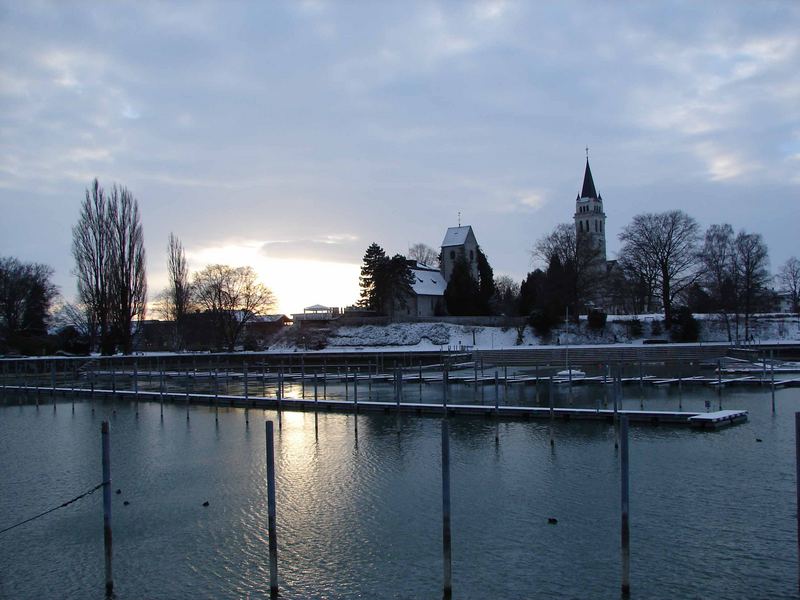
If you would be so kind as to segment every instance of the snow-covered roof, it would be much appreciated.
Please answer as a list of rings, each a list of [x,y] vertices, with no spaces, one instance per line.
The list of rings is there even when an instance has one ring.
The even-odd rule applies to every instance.
[[[330,307],[325,306],[318,304],[310,306],[304,308],[304,311],[331,311]]]
[[[290,320],[285,314],[272,314],[268,315],[260,315],[253,317],[252,322],[263,322],[272,323],[280,321],[283,319]]]
[[[417,296],[425,295],[438,296],[443,296],[446,288],[447,284],[439,270],[418,268],[410,270],[415,280],[412,286],[413,290]]]
[[[441,245],[442,247],[463,245],[466,241],[470,231],[471,231],[471,226],[462,226],[458,227],[452,227],[448,228]]]

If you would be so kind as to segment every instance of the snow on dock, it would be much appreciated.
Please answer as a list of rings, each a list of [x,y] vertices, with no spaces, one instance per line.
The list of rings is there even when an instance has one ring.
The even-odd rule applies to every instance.
[[[421,415],[467,415],[520,420],[544,419],[573,420],[591,420],[613,422],[620,416],[625,415],[632,422],[655,425],[664,424],[695,427],[701,429],[716,429],[746,422],[749,415],[745,410],[727,410],[703,413],[679,411],[582,408],[565,407],[499,406],[487,404],[447,404],[431,403],[364,401],[276,397],[174,392],[94,389],[6,386],[2,391],[19,393],[50,392],[68,397],[72,396],[143,401],[202,405],[303,411],[344,412],[366,412],[401,413]]]
[[[737,410],[721,410],[719,411],[702,413],[692,416],[688,419],[690,426],[703,429],[716,429],[747,421],[747,411]]]

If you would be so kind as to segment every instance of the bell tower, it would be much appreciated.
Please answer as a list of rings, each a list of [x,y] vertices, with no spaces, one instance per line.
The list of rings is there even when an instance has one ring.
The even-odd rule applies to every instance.
[[[574,217],[576,236],[588,235],[593,246],[599,249],[600,254],[598,258],[605,265],[606,257],[605,224],[606,216],[603,210],[602,196],[597,194],[588,160],[588,148],[586,148],[586,163],[582,189],[576,200],[576,207]]]

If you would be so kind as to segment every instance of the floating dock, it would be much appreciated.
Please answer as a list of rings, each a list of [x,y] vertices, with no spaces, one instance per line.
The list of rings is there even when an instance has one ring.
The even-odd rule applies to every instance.
[[[465,415],[512,420],[588,420],[613,422],[623,415],[627,416],[630,422],[655,425],[665,424],[703,429],[717,429],[746,422],[748,418],[748,412],[744,410],[728,410],[712,412],[703,412],[614,409],[559,407],[504,406],[485,404],[454,404],[307,399],[233,395],[146,391],[97,389],[6,386],[3,391],[21,394],[58,395],[62,397],[79,396],[84,399],[123,399],[131,401],[164,402],[191,405],[204,405],[212,407],[231,407],[288,410],[307,412],[340,412],[349,413],[368,412],[397,413],[436,416]]]

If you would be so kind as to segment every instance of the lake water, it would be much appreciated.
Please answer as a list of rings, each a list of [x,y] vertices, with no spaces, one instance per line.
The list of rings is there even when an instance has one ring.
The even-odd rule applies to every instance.
[[[130,402],[88,402],[30,405],[9,398],[0,409],[0,529],[56,505],[101,482],[100,422],[110,419],[113,487],[123,492],[113,496],[114,575],[117,598],[260,598],[269,596],[264,419],[275,420],[280,584],[283,598],[439,598],[442,580],[441,533],[440,422],[438,418],[373,414],[353,415],[283,412],[279,430],[275,411],[249,410],[249,428],[242,409],[220,409],[217,424],[214,408],[181,406],[165,405],[162,420],[158,403],[139,403],[139,416]],[[800,389],[778,390],[774,415],[769,390],[725,390],[723,407],[750,410],[749,423],[717,432],[632,425],[630,442],[631,492],[631,585],[633,598],[797,598],[794,412],[800,410]],[[589,422],[555,423],[553,450],[547,421],[495,423],[481,418],[450,417],[454,599],[516,598],[618,598],[620,584],[619,529],[619,461],[613,425]],[[0,536],[0,598],[103,598],[102,494],[98,493]],[[676,390],[644,388],[644,407],[678,409]],[[715,391],[685,388],[681,400],[684,410],[702,410],[706,400],[720,402]],[[574,388],[574,405],[595,406],[601,386]],[[625,388],[626,408],[639,408],[639,388]],[[455,386],[453,400],[476,401],[473,389]],[[494,386],[486,386],[483,401],[494,403]],[[558,405],[570,402],[561,387]]]

